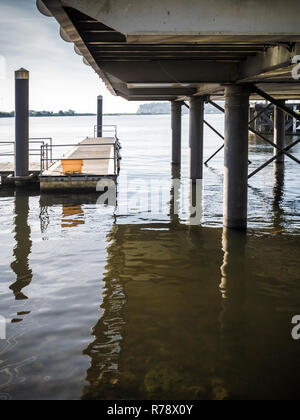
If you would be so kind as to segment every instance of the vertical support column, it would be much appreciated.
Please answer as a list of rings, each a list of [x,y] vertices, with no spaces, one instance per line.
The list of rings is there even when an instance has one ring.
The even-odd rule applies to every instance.
[[[255,124],[256,120],[253,121],[252,120],[254,119],[256,111],[255,109],[255,105],[254,105],[249,108],[249,121],[252,121],[251,123],[250,128],[253,128],[251,129],[255,130]]]
[[[182,103],[177,101],[172,101],[171,104],[171,118],[172,140],[172,164],[175,165],[180,165],[181,163],[181,142],[182,120]]]
[[[275,106],[274,111],[274,142],[280,149],[284,149],[285,147],[286,128],[285,121],[285,113],[281,110]],[[285,155],[283,154],[276,159],[276,163],[284,163],[285,159]],[[274,155],[278,153],[278,150],[274,148]],[[279,101],[284,105],[285,105],[285,101],[283,100],[284,101]]]
[[[98,103],[97,110],[97,137],[100,138],[103,136],[103,98],[100,94],[97,99]]]
[[[190,178],[194,184],[198,179],[203,179],[203,149],[204,127],[204,99],[201,97],[191,97],[190,100]]]
[[[294,117],[293,120],[293,135],[297,135],[297,121]],[[296,104],[293,108],[293,111],[296,113],[298,110],[298,108]]]
[[[247,229],[248,184],[248,129],[249,103],[250,89],[246,86],[241,86],[233,85],[226,87],[225,126],[225,163],[224,186],[224,226],[228,228],[241,229]]]
[[[15,177],[27,177],[29,174],[29,72],[23,68],[15,72]]]

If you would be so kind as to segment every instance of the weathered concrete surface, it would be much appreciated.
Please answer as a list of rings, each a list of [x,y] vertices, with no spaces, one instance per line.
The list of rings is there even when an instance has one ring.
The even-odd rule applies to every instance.
[[[299,26],[300,4],[299,0],[288,0],[284,1],[278,0],[191,0],[187,2],[180,0],[87,0],[64,0],[64,5],[77,9],[126,35],[137,34],[149,36],[150,34],[159,36],[169,34],[174,35],[178,34],[185,35],[199,35],[207,37],[240,35],[259,35],[267,36],[271,39],[274,35],[289,36],[299,35]]]
[[[40,176],[40,188],[42,192],[70,192],[91,191],[96,192],[98,182],[104,179],[109,179],[116,180],[116,176],[101,177],[101,176],[90,177],[78,176],[61,177],[57,176],[53,177],[48,177]]]

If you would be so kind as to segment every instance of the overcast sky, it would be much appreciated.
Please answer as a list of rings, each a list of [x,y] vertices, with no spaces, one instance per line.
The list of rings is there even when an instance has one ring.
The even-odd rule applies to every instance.
[[[14,71],[21,67],[25,68],[30,71],[30,109],[41,110],[51,110],[55,111],[73,109],[78,112],[96,112],[96,97],[100,94],[104,96],[104,109],[105,113],[116,112],[135,112],[140,104],[136,102],[128,102],[120,98],[112,96],[107,90],[103,82],[91,67],[86,66],[82,61],[82,57],[78,56],[74,51],[73,44],[64,42],[59,36],[59,26],[55,19],[42,16],[37,9],[35,0],[0,0],[0,110],[9,111],[14,110]]]

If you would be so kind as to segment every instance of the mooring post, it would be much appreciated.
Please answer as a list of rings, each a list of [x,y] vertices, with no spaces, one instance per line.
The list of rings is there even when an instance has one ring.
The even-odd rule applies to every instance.
[[[181,163],[181,142],[182,120],[182,103],[177,101],[172,101],[171,104],[171,118],[172,140],[172,164],[175,165],[180,165]]]
[[[27,177],[29,174],[29,72],[22,68],[15,72],[15,177]]]
[[[99,95],[97,99],[98,103],[97,112],[97,137],[100,138],[103,136],[103,96]]]
[[[204,106],[205,100],[201,97],[191,97],[190,100],[190,178],[194,184],[199,179],[203,179],[203,151],[204,123]]]
[[[284,149],[285,147],[286,128],[285,119],[285,114],[282,110],[277,107],[274,107],[274,142],[280,149]],[[275,163],[284,163],[285,159],[285,156],[286,155],[282,154],[276,159]],[[278,154],[278,150],[274,148],[274,155]],[[285,101],[283,100],[279,103],[284,106],[285,106]]]
[[[224,186],[224,226],[228,228],[241,229],[247,229],[248,184],[248,131],[249,103],[250,89],[246,86],[231,85],[226,87],[225,125],[225,163]]]

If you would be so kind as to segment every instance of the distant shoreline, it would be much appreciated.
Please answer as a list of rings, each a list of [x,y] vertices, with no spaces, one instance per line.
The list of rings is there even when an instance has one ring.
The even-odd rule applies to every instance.
[[[60,118],[67,117],[73,117],[92,116],[97,116],[97,114],[85,113],[82,114],[66,115],[53,114],[45,115],[30,115],[30,118],[45,118],[50,117],[48,118],[56,117]],[[140,116],[147,115],[169,115],[167,114],[159,114],[155,113],[151,114],[147,114],[129,113],[106,113],[108,114],[103,114],[104,118],[106,116],[137,116],[142,115]],[[0,115],[0,118],[14,118],[14,115],[11,115],[11,113],[6,114],[8,115]]]
[[[41,117],[39,118],[54,117],[60,117],[58,118],[67,117],[71,117],[92,116],[97,116],[97,114],[87,113],[78,113],[80,114],[68,115],[53,114],[45,115],[30,115],[30,118],[34,118]],[[169,115],[171,114],[161,113],[106,113],[102,115],[105,116],[136,116],[155,115]],[[14,118],[14,117],[13,113],[8,113],[5,115],[1,115],[0,113],[0,118]]]
[[[65,117],[70,117],[87,116],[96,116],[96,114],[86,113],[82,114],[66,115],[53,114],[45,115],[30,115],[30,118],[35,118],[40,117],[38,118],[55,117],[60,117],[58,118]],[[13,118],[15,117],[14,114],[12,113],[7,113],[5,116],[5,113],[2,113],[2,116],[0,113],[0,118]]]
[[[104,117],[111,116],[169,116],[172,114],[168,113],[109,113],[107,114],[103,114]],[[47,118],[57,117],[55,118],[73,117],[94,116],[95,118],[98,114],[91,114],[87,113],[87,114],[64,115],[55,114],[49,115],[30,115],[30,118]],[[0,115],[0,119],[10,118],[14,118],[14,115]],[[214,113],[209,113],[209,112],[205,114],[207,114],[218,115],[219,113],[218,112]],[[185,114],[182,116],[187,115],[189,114]]]

